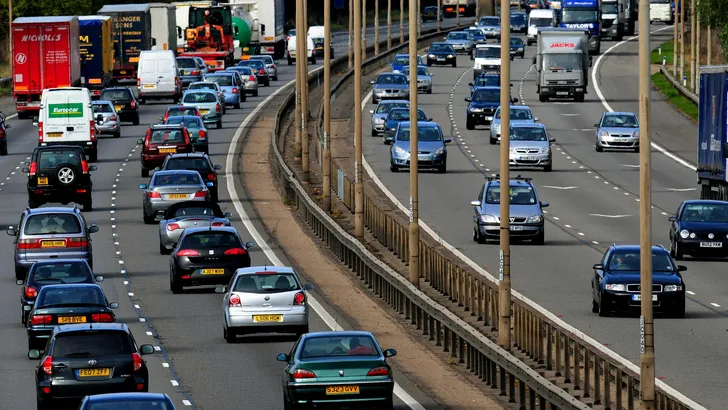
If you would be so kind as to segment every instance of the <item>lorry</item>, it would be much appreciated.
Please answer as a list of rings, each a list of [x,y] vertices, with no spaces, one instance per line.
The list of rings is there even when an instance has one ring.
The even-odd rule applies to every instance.
[[[442,14],[447,18],[456,17],[456,9],[459,8],[459,15],[467,17],[474,17],[476,14],[476,4],[478,0],[442,0]]]
[[[137,79],[137,71],[140,52],[146,50],[150,50],[155,43],[151,35],[151,16],[149,4],[122,4],[118,5],[104,5],[96,14],[113,17],[114,25],[113,58],[114,64],[112,80]]]
[[[93,99],[98,99],[103,89],[111,85],[113,69],[113,22],[110,16],[79,16],[79,39],[81,66],[81,85],[88,89]]]
[[[15,19],[12,26],[13,60],[12,72],[13,92],[18,118],[25,119],[36,116],[40,109],[43,89],[66,87],[77,87],[81,81],[81,59],[79,49],[79,21],[77,16],[48,16],[46,17],[20,17]]]
[[[189,22],[189,9],[191,6],[200,7],[207,7],[212,6],[213,1],[189,1],[185,2],[174,2],[170,4],[175,5],[175,10],[177,29],[177,52],[179,53],[183,52],[187,43],[184,34]]]
[[[588,42],[589,50],[590,54],[600,54],[601,50],[600,30],[601,0],[563,0],[561,4],[561,14],[559,24],[561,28],[575,28],[588,30],[590,34]]]
[[[210,71],[222,70],[233,65],[234,61],[234,28],[232,22],[232,15],[230,6],[219,4],[215,6],[188,6],[188,22],[184,32],[186,43],[178,55],[186,57],[200,57],[204,60]]]
[[[167,3],[149,3],[152,24],[151,27],[151,35],[154,43],[151,50],[173,50],[176,54],[178,35],[182,34],[181,29],[177,28],[176,17],[176,7]]]
[[[637,5],[635,0],[602,0],[601,9],[601,37],[621,41],[625,35],[634,35],[635,30]]]
[[[650,22],[662,22],[668,24],[673,24],[674,20],[674,0],[650,0]]]
[[[699,117],[698,125],[697,170],[697,181],[701,188],[700,199],[706,199],[728,201],[728,66],[705,66],[700,68]]]
[[[285,0],[231,0],[226,4],[231,7],[233,16],[233,24],[238,30],[236,36],[236,50],[240,52],[241,58],[254,54],[260,54],[271,55],[275,59],[283,58],[286,51],[286,42],[284,29],[285,21]]]
[[[588,44],[590,37],[590,32],[585,29],[541,28],[537,37],[537,54],[532,58],[537,70],[537,91],[540,102],[545,102],[552,98],[572,98],[577,102],[583,102],[588,89],[588,71],[591,64],[591,58],[588,51]]]

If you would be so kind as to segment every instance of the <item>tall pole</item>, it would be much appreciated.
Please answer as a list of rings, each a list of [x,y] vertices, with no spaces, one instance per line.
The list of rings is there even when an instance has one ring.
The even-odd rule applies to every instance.
[[[694,93],[698,91],[699,85],[699,74],[701,63],[701,34],[700,19],[696,17],[696,67],[693,73],[694,88],[693,86]]]
[[[302,87],[303,81],[301,75],[301,67],[300,60],[302,51],[301,44],[301,40],[303,37],[301,33],[302,27],[301,21],[303,17],[302,6],[302,0],[296,0],[296,35],[295,39],[296,49],[296,80],[295,87],[296,99],[295,122],[294,128],[295,130],[295,149],[294,153],[296,157],[300,157],[302,150],[302,129],[301,125],[302,121],[302,101],[303,93]]]
[[[680,63],[679,80],[681,83],[684,76],[685,60],[684,36],[685,37],[685,0],[681,0],[680,3],[680,56]]]
[[[417,27],[417,0],[409,0],[409,66],[410,78],[409,87],[410,109],[410,196],[409,200],[410,208],[409,237],[409,281],[419,288],[419,245],[420,241],[419,228],[418,193],[418,114],[417,73],[417,37],[416,33]]]
[[[690,76],[690,89],[694,91],[695,89],[695,79],[696,63],[695,59],[696,55],[696,29],[695,6],[695,0],[691,0],[691,10],[690,14],[691,22],[691,31],[690,33],[691,37]]]
[[[375,56],[379,55],[379,0],[374,0],[375,5],[374,20],[374,54]]]
[[[367,26],[367,8],[366,4],[367,0],[361,0],[362,4],[361,10],[362,20],[361,24],[362,40],[362,60],[366,60],[367,38],[366,34]]]
[[[422,25],[421,16],[421,0],[417,0],[416,4],[417,10],[416,20],[417,24],[417,38],[419,39],[421,36]]]
[[[712,27],[708,25],[707,34],[707,48],[706,53],[707,55],[706,60],[707,58],[706,64],[711,66],[712,62],[712,40],[713,42]]]
[[[329,142],[330,134],[331,107],[330,90],[330,63],[331,57],[330,53],[331,45],[331,38],[330,34],[331,18],[330,14],[331,10],[331,0],[324,0],[324,105],[323,110],[324,114],[323,137],[323,165],[323,210],[327,212],[331,210],[331,166]]]
[[[307,48],[308,28],[307,12],[308,0],[302,0],[303,4],[303,19],[302,24],[304,36],[302,39],[302,44],[303,50],[306,50],[306,57],[303,61],[303,66],[302,70],[303,80],[302,87],[303,85],[303,110],[304,120],[308,121],[311,117],[309,109],[309,95],[308,72],[308,59],[309,57]],[[308,138],[307,134],[304,138]]]
[[[639,103],[640,127],[640,257],[641,313],[640,323],[641,341],[640,368],[640,401],[642,410],[652,410],[656,409],[655,392],[655,372],[654,329],[652,295],[652,243],[651,200],[651,146],[650,91],[651,87],[650,72],[650,40],[649,1],[640,1],[639,8]]]
[[[354,2],[353,0],[349,0],[349,31],[348,36],[349,40],[348,49],[348,69],[351,69],[353,65],[353,43],[352,39],[353,29],[353,6]]]
[[[511,292],[510,259],[510,181],[509,159],[510,139],[510,92],[510,47],[501,47],[501,91],[500,105],[501,121],[500,166],[500,261],[499,300],[499,313],[498,336],[500,346],[508,351],[511,347]],[[510,0],[501,0],[501,27],[510,27]],[[505,45],[510,44],[510,30],[504,28],[501,32],[501,44]]]
[[[309,151],[310,145],[308,127],[307,122],[310,116],[309,109],[308,71],[308,64],[309,52],[307,48],[307,6],[308,0],[302,0],[303,6],[303,17],[301,35],[302,45],[301,50],[305,53],[297,55],[305,58],[300,59],[301,67],[302,82],[301,86],[303,91],[302,102],[302,120],[301,124],[302,132],[302,149],[301,153],[302,171],[302,182],[309,182],[310,178],[310,166]]]
[[[456,5],[456,26],[460,27],[460,0],[457,0]]]
[[[387,0],[387,50],[391,49],[392,45],[391,34],[392,36],[391,23],[392,25],[391,10],[391,4],[392,0]]]
[[[673,37],[673,77],[677,77],[678,71],[678,54],[679,44],[678,27],[680,22],[679,19],[679,12],[680,4],[681,0],[676,0],[675,5],[673,21],[674,23],[673,32],[674,30]]]
[[[399,44],[405,43],[404,42],[404,0],[400,0],[400,12],[399,33],[400,33],[399,40]]]
[[[436,23],[437,31],[441,31],[441,24],[440,22],[442,5],[441,4],[441,0],[437,0],[437,8]]]
[[[13,12],[12,0],[8,0],[8,34],[9,46],[8,50],[9,62],[12,67],[14,57],[13,54],[13,36],[12,32]]]
[[[364,237],[363,204],[363,193],[362,174],[361,170],[363,157],[362,138],[362,111],[360,106],[362,99],[362,88],[361,84],[362,74],[361,64],[362,66],[362,32],[361,27],[362,17],[361,0],[354,0],[355,5],[354,14],[354,42],[355,46],[354,57],[354,106],[355,127],[354,131],[355,143],[355,161],[354,165],[355,183],[355,237],[360,238]]]

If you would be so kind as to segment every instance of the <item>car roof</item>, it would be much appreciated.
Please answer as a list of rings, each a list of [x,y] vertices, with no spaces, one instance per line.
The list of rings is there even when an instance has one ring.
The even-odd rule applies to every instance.
[[[366,331],[323,331],[321,332],[315,332],[307,333],[302,336],[303,339],[315,338],[320,337],[369,337],[374,338],[373,333]]]
[[[417,121],[418,127],[434,127],[438,128],[440,127],[438,123],[433,121]],[[410,125],[410,121],[403,121],[399,123],[400,128],[401,127],[409,127]]]
[[[483,90],[481,89],[490,90],[501,90],[501,87],[497,86],[475,86],[474,89],[477,90]]]
[[[101,402],[112,401],[116,399],[123,399],[132,401],[153,399],[154,400],[170,400],[169,396],[164,393],[151,393],[126,392],[124,393],[114,393],[96,394],[87,396],[87,402],[91,402],[96,403]]]
[[[235,227],[229,226],[224,226],[220,227],[203,227],[187,228],[183,231],[185,236],[193,233],[202,232],[224,232],[238,234],[238,232]],[[204,204],[204,202],[200,202],[200,204]]]
[[[612,250],[635,251],[640,251],[641,247],[640,245],[630,244],[624,244],[620,245],[614,244],[611,247]],[[667,253],[667,250],[663,247],[659,245],[652,246],[652,251],[655,252]]]
[[[175,109],[186,109],[184,110],[195,108],[195,107],[186,106],[180,105],[172,105],[174,106],[169,106],[167,107],[167,111],[169,111]]]
[[[176,153],[168,155],[166,159],[183,158],[209,158],[208,154],[207,154],[203,152],[193,152],[191,153]],[[188,116],[194,118],[198,118],[200,117],[196,117]]]
[[[212,77],[215,76],[222,75],[229,76],[234,74],[230,72],[226,72],[223,70],[221,71],[217,71],[210,73],[204,74],[204,78]]]
[[[694,199],[695,200],[687,200],[682,203],[686,205],[689,204],[703,204],[722,205],[726,205],[728,204],[724,201],[718,200]]]
[[[197,93],[210,93],[216,96],[217,96],[216,92],[212,90],[208,89],[189,89],[185,91],[184,94]]]
[[[400,104],[405,103],[409,104],[409,101],[407,100],[381,100],[378,105],[386,105],[391,104],[398,103]]]
[[[133,94],[129,88],[125,87],[115,86],[117,87],[108,87],[103,89],[102,92],[105,91],[113,90],[114,91],[122,90],[124,91],[128,91]]]
[[[510,179],[509,187],[510,186],[533,186],[529,179],[528,181],[521,179]],[[487,184],[494,185],[500,185],[500,180],[494,180],[490,181],[487,181]]]
[[[501,45],[499,44],[478,44],[476,47],[476,49],[497,48],[501,48]]]
[[[238,268],[235,273],[237,275],[246,275],[255,274],[263,272],[270,273],[270,272],[279,273],[296,273],[292,267],[282,266],[252,266],[245,268]]]
[[[41,208],[27,208],[26,211],[31,215],[45,214],[64,213],[71,213],[76,214],[81,212],[75,207],[45,207]]]
[[[172,118],[181,118],[186,120],[187,119],[192,119],[198,121],[198,122],[202,120],[201,119],[199,116],[193,115],[173,115],[168,117],[168,120]],[[167,125],[178,125],[176,124],[164,124]]]
[[[193,59],[194,61],[195,57],[185,56],[184,56],[177,56],[176,59]]]
[[[510,109],[513,110],[531,110],[529,106],[523,105],[510,105]],[[500,110],[501,107],[500,106],[496,109]]]
[[[34,148],[34,152],[37,151],[51,151],[60,149],[64,149],[64,150],[68,149],[75,150],[81,152],[83,152],[83,147],[79,146],[69,145],[50,145],[46,146],[38,146]]]
[[[618,115],[629,115],[637,117],[636,116],[636,114],[632,112],[618,112],[614,111],[616,112],[606,112],[603,114],[607,116]]]
[[[114,322],[110,323],[89,323],[77,324],[59,325],[54,327],[55,334],[74,332],[106,330],[119,331],[125,331],[127,334],[131,333],[127,324],[123,322]]]
[[[463,31],[452,31],[449,33],[447,34],[455,34],[466,33],[467,35],[467,32]]]
[[[203,84],[207,85],[212,84],[216,86],[218,86],[219,85],[215,82],[211,81],[197,81],[192,83],[189,85],[199,85]],[[195,91],[206,91],[204,90],[194,90],[188,89],[184,92]]]
[[[405,57],[409,58],[409,54],[397,54],[393,57],[395,58],[400,57]]]

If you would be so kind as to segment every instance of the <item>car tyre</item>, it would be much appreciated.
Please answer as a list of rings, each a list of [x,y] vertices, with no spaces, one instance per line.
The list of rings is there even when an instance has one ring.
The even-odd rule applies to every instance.
[[[113,135],[113,138],[119,138],[121,137],[121,133],[119,130],[117,133],[116,131]]]
[[[490,137],[489,141],[491,145],[496,145],[497,143],[497,138]]]
[[[37,398],[37,410],[48,410],[51,408],[45,401],[40,399],[41,398]]]
[[[390,164],[390,171],[394,173],[398,172],[399,169],[398,166],[394,165],[395,164]]]
[[[542,102],[547,102],[549,101],[549,97],[545,95],[541,94],[539,94],[539,101]]]
[[[147,178],[148,177],[149,177],[150,170],[142,167],[141,170],[141,177]]]
[[[137,114],[133,121],[133,125],[137,126],[138,124],[139,126],[140,122],[139,115]]]
[[[394,405],[393,398],[391,397],[389,398],[388,398],[380,408],[380,409],[385,410],[392,410],[394,409]]]
[[[162,255],[166,255],[171,254],[171,250],[167,249],[162,243],[160,240],[159,247],[159,253]]]
[[[592,300],[592,310],[591,308],[592,313],[599,313],[600,309],[599,304],[594,300]]]
[[[445,161],[439,168],[438,166],[437,172],[443,174],[445,174],[447,171],[447,165]]]
[[[473,239],[476,243],[481,244],[486,244],[487,242],[487,238],[483,237],[480,235],[478,227],[476,226],[473,231]]]
[[[636,148],[634,148],[634,152],[637,153],[641,152],[640,151],[640,148],[638,147]]]
[[[266,80],[265,84],[263,84],[267,87],[271,86],[270,85],[270,80]]]
[[[236,342],[237,340],[237,333],[235,330],[227,328],[228,327],[223,327],[223,335],[227,343],[231,344]]]
[[[14,268],[16,280],[25,280],[27,272],[23,267],[15,266],[15,270]]]
[[[545,242],[545,231],[543,230],[532,240],[533,244],[538,245],[543,245]]]
[[[278,77],[277,75],[272,78],[274,82],[275,81],[278,81]],[[332,57],[333,59],[333,54]]]
[[[293,65],[293,59],[289,57],[288,58],[288,65],[291,66]]]
[[[544,172],[551,172],[552,170],[552,165],[553,167],[552,163],[549,164],[544,167]]]
[[[599,153],[603,152],[603,147],[600,146],[598,142],[596,142],[595,147],[595,151],[597,152],[601,152]]]
[[[469,118],[467,118],[466,121],[466,129],[469,130],[474,130],[475,128],[475,126],[474,121],[473,121]]]
[[[676,239],[674,242],[674,259],[677,260],[683,260],[684,258],[684,254],[680,247],[679,248],[679,243]]]
[[[602,297],[599,303],[599,307],[598,305],[599,312],[598,313],[600,317],[605,317],[609,316],[610,312],[606,306],[605,306],[603,297]]]
[[[679,303],[677,307],[673,310],[672,315],[674,318],[678,318],[680,319],[685,318],[685,302],[683,299],[683,301]]]
[[[427,90],[427,94],[432,94],[432,88],[431,88]]]
[[[371,131],[371,136],[374,137],[378,136],[378,132],[373,129]]]
[[[98,152],[96,148],[94,148],[93,151],[90,152],[89,157],[89,162],[97,162],[98,158]]]
[[[85,212],[91,212],[93,209],[92,199],[93,198],[89,197],[82,204],[82,211]]]
[[[257,88],[255,91],[254,90],[252,95],[255,97],[258,97],[259,94]]]
[[[178,294],[182,292],[183,288],[180,284],[178,284],[174,277],[174,276],[170,271],[170,290],[171,290],[173,294]]]
[[[220,120],[218,123],[217,121],[216,127],[217,129],[221,129],[222,127],[222,123]]]
[[[7,145],[5,146],[1,149],[0,150],[0,155],[2,156],[6,156],[8,153]]]
[[[429,68],[430,67],[432,66],[432,62],[428,60],[426,64]]]
[[[148,216],[145,214],[143,214],[143,220],[145,224],[149,225],[154,223],[154,216]]]
[[[457,67],[457,61],[453,61],[452,63],[452,67]]]

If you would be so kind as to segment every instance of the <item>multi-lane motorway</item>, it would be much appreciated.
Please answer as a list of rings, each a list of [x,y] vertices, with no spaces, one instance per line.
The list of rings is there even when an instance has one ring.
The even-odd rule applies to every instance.
[[[639,360],[639,322],[637,316],[601,318],[591,312],[590,278],[593,274],[592,267],[612,243],[639,243],[639,175],[638,154],[622,152],[595,153],[595,124],[605,110],[638,112],[637,41],[603,43],[604,56],[595,57],[586,102],[538,102],[531,58],[536,54],[535,46],[527,48],[525,59],[517,59],[511,63],[512,94],[530,107],[556,140],[553,171],[548,173],[533,169],[513,170],[511,175],[532,176],[543,201],[547,202],[546,245],[512,244],[512,287],[636,364]],[[498,269],[498,244],[479,245],[472,241],[473,210],[469,202],[476,199],[485,177],[499,171],[499,147],[490,145],[485,126],[469,132],[465,126],[465,97],[469,96],[472,63],[467,56],[459,56],[458,67],[432,67],[434,87],[432,95],[419,94],[419,106],[454,139],[448,150],[448,174],[421,172],[419,186],[420,219],[452,246],[461,251],[476,264],[492,272]],[[728,365],[728,360],[723,353],[728,286],[723,283],[726,261],[689,260],[680,262],[690,269],[684,274],[688,292],[686,319],[656,318],[657,376],[689,397],[710,408],[724,408],[724,401],[716,392],[723,389],[727,378],[723,371]],[[696,154],[696,126],[669,107],[657,92],[652,92],[652,129],[654,140],[652,165],[653,241],[669,248],[667,219],[683,200],[699,198],[694,169]],[[409,203],[409,178],[407,173],[392,173],[389,169],[389,147],[382,144],[381,138],[369,137],[370,121],[363,123],[365,166],[374,173],[381,187],[402,204]],[[672,26],[653,25],[653,47],[672,36]],[[374,108],[368,100],[363,108],[367,112]]]
[[[222,337],[221,297],[210,290],[192,290],[175,296],[169,291],[168,257],[157,254],[157,226],[142,224],[140,184],[148,181],[140,177],[139,148],[136,143],[150,124],[156,123],[171,101],[141,106],[141,126],[123,125],[121,139],[103,138],[99,144],[98,171],[93,173],[95,210],[85,214],[88,223],[97,223],[101,230],[93,236],[96,275],[104,276],[103,288],[111,300],[121,303],[116,319],[130,323],[138,343],[152,343],[159,348],[155,355],[146,357],[151,377],[150,391],[168,392],[178,407],[221,410],[242,408],[269,409],[282,408],[281,367],[274,356],[291,348],[292,340],[284,338],[260,338],[228,345]],[[0,374],[0,409],[29,409],[35,406],[33,371],[37,363],[27,359],[26,333],[20,322],[19,291],[12,273],[13,248],[11,237],[5,237],[0,248],[0,259],[8,269],[0,279]],[[21,121],[9,116],[9,155],[0,159],[0,226],[4,227],[17,224],[21,212],[27,205],[26,177],[21,171],[37,143],[37,131],[29,121]],[[233,168],[237,162],[231,142],[240,140],[239,128],[255,107],[295,77],[294,68],[279,64],[279,81],[261,89],[260,97],[250,97],[240,110],[229,109],[224,119],[223,129],[210,131],[210,156],[216,164]],[[233,224],[246,240],[253,240],[263,228],[248,217],[253,212],[245,198],[238,197],[234,204],[227,189],[220,189],[221,208],[234,214]],[[251,253],[253,266],[287,261],[280,251],[267,248],[265,253],[258,248]],[[395,401],[397,409],[406,409],[425,399],[420,390],[407,388],[406,394],[400,389]],[[328,330],[333,320],[321,307],[311,319],[311,331]],[[236,181],[227,182],[237,174],[237,169],[223,169],[222,187],[233,186],[234,195],[244,192]],[[334,36],[336,56],[343,56],[347,52],[346,36]],[[455,24],[452,18],[444,22],[443,26]],[[380,37],[385,39],[386,27],[382,27]],[[426,23],[424,29],[434,27],[434,23]],[[369,29],[370,45],[374,32]]]

